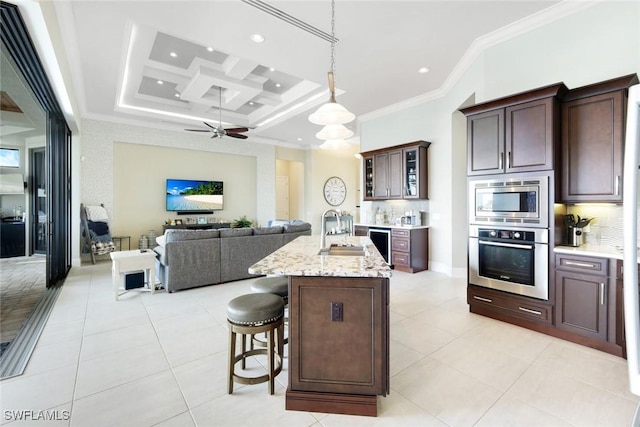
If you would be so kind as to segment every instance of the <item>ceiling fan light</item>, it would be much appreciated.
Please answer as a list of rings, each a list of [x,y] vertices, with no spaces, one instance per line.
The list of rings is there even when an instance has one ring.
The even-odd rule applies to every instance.
[[[352,121],[355,119],[355,115],[349,111],[343,106],[336,102],[329,102],[317,108],[319,109],[309,116],[309,121],[314,124],[323,125],[344,124]]]
[[[349,138],[353,136],[353,132],[341,124],[331,124],[323,127],[321,131],[316,134],[316,138],[324,140],[334,140],[345,139]]]

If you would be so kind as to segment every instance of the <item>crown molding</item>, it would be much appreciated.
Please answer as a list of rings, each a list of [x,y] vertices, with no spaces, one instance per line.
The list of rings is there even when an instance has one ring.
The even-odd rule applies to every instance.
[[[440,88],[359,116],[357,121],[361,123],[375,119],[443,97],[449,92],[486,49],[500,44],[511,39],[591,7],[609,0],[565,0],[563,1],[478,38],[474,41],[454,68]]]

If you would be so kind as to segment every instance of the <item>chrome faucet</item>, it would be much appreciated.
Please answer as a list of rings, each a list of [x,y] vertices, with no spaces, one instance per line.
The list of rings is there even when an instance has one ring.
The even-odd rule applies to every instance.
[[[325,248],[326,244],[326,239],[325,218],[326,216],[331,213],[336,217],[337,221],[337,226],[339,230],[341,226],[340,216],[339,212],[333,209],[329,209],[324,212],[323,213],[321,219],[322,224],[321,225],[321,240],[320,249],[321,249]]]

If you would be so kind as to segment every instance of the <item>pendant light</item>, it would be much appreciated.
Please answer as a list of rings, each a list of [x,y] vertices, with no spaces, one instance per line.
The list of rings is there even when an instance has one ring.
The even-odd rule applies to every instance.
[[[328,73],[329,89],[331,94],[329,102],[323,105],[314,113],[309,116],[309,121],[315,124],[326,126],[316,135],[319,139],[330,140],[335,140],[349,138],[354,134],[342,124],[355,120],[355,115],[347,110],[344,106],[336,102],[335,95],[334,68],[335,70],[335,44],[336,40],[335,33],[335,0],[331,0],[331,57],[330,70]]]

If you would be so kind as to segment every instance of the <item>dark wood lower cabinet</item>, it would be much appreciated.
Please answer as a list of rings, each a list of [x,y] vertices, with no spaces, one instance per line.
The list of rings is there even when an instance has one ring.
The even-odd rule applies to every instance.
[[[553,306],[548,302],[491,289],[473,285],[469,285],[467,297],[471,312],[483,315],[527,327],[535,325],[546,325],[551,326],[553,321]]]
[[[391,249],[392,263],[395,269],[406,272],[414,273],[428,269],[429,229],[425,228],[417,229],[408,229],[392,228]]]
[[[372,416],[377,416],[377,395],[385,396],[389,390],[389,278],[308,277],[291,277],[289,293],[289,384],[286,396],[286,409]]]
[[[500,320],[603,351],[618,356],[624,357],[626,353],[624,335],[624,315],[622,295],[622,262],[612,259],[563,254],[556,254],[554,282],[550,286],[552,301],[544,301],[473,285],[468,286],[468,301],[471,312]]]

